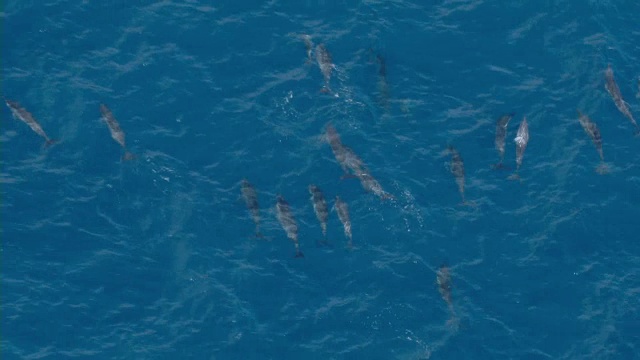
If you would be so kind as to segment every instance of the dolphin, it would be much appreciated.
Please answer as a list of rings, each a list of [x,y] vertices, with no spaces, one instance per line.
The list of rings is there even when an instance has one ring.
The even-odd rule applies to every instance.
[[[599,155],[601,161],[601,165],[596,169],[600,174],[607,172],[607,168],[604,162],[604,157],[602,147],[602,141],[600,132],[596,124],[586,115],[577,110],[579,118],[579,121],[582,127],[592,140],[593,143]]]
[[[253,220],[255,224],[255,236],[262,239],[263,235],[260,232],[259,228],[260,226],[260,213],[256,190],[253,186],[246,178],[241,181],[241,192],[244,199],[247,207],[251,213]]]
[[[640,129],[629,109],[628,104],[624,100],[621,93],[619,88],[614,78],[613,71],[609,63],[605,73],[605,87],[610,95],[619,111],[632,123],[635,129],[635,135],[638,136],[640,135]]]
[[[462,202],[466,204],[465,197],[465,191],[464,186],[465,178],[464,165],[463,160],[458,151],[451,145],[449,145],[448,150],[452,157],[451,158],[450,170],[453,175],[458,186],[459,192],[462,198]]]
[[[307,58],[306,62],[308,63],[312,63],[313,59],[312,55],[313,49],[313,43],[311,39],[311,36],[303,33],[302,38],[305,44],[307,56]]]
[[[331,56],[324,44],[320,44],[316,46],[316,60],[323,75],[325,84],[321,90],[322,92],[329,93],[331,92],[329,85],[330,80],[332,71],[335,67],[332,61]]]
[[[352,177],[356,177],[360,180],[361,184],[366,191],[374,193],[383,200],[388,199],[394,199],[394,197],[383,190],[380,184],[371,174],[361,159],[356,155],[354,151],[347,146],[343,145],[335,128],[329,123],[326,128],[326,137],[337,160],[344,172],[343,178]]]
[[[308,190],[311,196],[310,200],[311,200],[313,207],[315,213],[317,218],[320,223],[323,236],[324,240],[320,243],[327,244],[327,225],[328,217],[329,213],[327,204],[323,194],[321,190],[315,184],[311,184],[308,186]]]
[[[440,266],[437,272],[436,277],[439,292],[441,296],[447,305],[450,311],[451,315],[451,322],[455,317],[455,312],[453,307],[452,296],[451,276],[450,272],[449,267],[444,264]]]
[[[124,149],[125,153],[122,158],[124,160],[131,160],[135,158],[135,155],[128,151],[126,147],[125,138],[125,134],[109,108],[104,104],[100,104],[100,111],[103,119],[107,125],[110,131],[111,137]]]
[[[529,135],[528,124],[525,116],[519,126],[514,142],[516,143],[516,171],[508,178],[513,179],[519,179],[518,171],[521,166],[523,158],[524,153],[528,144],[529,139]]]
[[[298,239],[298,229],[297,224],[294,218],[288,203],[281,195],[277,195],[276,211],[278,220],[285,231],[288,237],[294,244],[296,253],[295,258],[304,257],[303,253],[300,250]]]
[[[40,136],[45,139],[45,146],[50,146],[58,141],[50,139],[37,120],[33,116],[31,113],[24,108],[16,101],[9,100],[5,98],[5,101],[12,113],[13,117],[20,120],[26,124],[36,133]]]
[[[348,247],[353,248],[352,234],[351,229],[351,224],[350,220],[348,207],[346,203],[338,196],[336,196],[335,201],[335,208],[338,214],[340,220],[343,225],[344,229],[344,233],[348,240]]]
[[[499,154],[500,159],[499,163],[495,164],[493,168],[504,168],[503,163],[505,152],[505,139],[506,141],[508,123],[515,114],[511,113],[502,115],[497,121],[496,124],[495,147]]]

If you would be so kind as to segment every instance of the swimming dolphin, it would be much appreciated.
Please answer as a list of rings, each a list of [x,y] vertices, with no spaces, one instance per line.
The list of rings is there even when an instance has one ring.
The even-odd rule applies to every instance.
[[[131,160],[135,158],[135,155],[128,151],[126,147],[125,138],[125,134],[122,130],[118,122],[113,115],[110,109],[104,104],[100,104],[100,111],[103,119],[107,125],[110,131],[111,137],[124,149],[125,153],[122,158],[124,160]]]
[[[40,136],[45,139],[45,146],[49,146],[53,144],[58,141],[49,138],[49,137],[38,122],[33,116],[33,115],[24,108],[16,101],[9,100],[5,98],[4,100],[11,111],[14,118],[18,119],[25,123],[36,133]]]
[[[313,59],[312,55],[313,49],[313,43],[311,39],[311,36],[303,33],[302,38],[304,41],[306,49],[307,57],[306,63],[312,63]]]
[[[241,181],[241,192],[244,199],[247,207],[251,213],[253,220],[255,224],[255,236],[259,238],[263,237],[259,230],[260,224],[259,204],[258,203],[256,190],[253,186],[246,178]]]
[[[597,126],[588,116],[581,113],[580,110],[577,110],[579,118],[579,121],[582,127],[592,140],[592,141],[595,146],[601,160],[601,165],[596,169],[600,173],[604,173],[608,170],[604,162],[604,157],[602,147],[602,141],[600,132]]]
[[[304,257],[303,253],[300,250],[298,239],[298,228],[288,203],[281,195],[277,195],[277,200],[276,207],[277,217],[281,225],[285,231],[288,237],[294,244],[296,253],[295,258]]]
[[[326,240],[327,230],[327,225],[329,210],[323,194],[321,190],[314,184],[310,184],[308,187],[308,190],[311,196],[311,200],[313,207],[315,213],[317,218],[320,223],[323,236],[323,241],[320,243],[327,244],[327,238]]]
[[[458,186],[459,192],[462,198],[462,203],[466,203],[464,194],[465,192],[464,186],[465,178],[464,165],[463,160],[458,151],[451,145],[449,145],[448,150],[452,157],[451,156],[450,170],[453,175]]]
[[[344,172],[343,178],[350,177],[357,177],[361,182],[361,184],[366,191],[374,193],[383,200],[388,199],[394,199],[394,197],[383,190],[379,182],[373,177],[360,158],[353,151],[353,150],[344,145],[343,145],[335,128],[329,123],[326,128],[326,137],[337,160]]]
[[[330,146],[335,157],[342,169],[345,175],[349,174],[348,173],[348,166],[346,166],[347,151],[345,147],[342,143],[338,134],[335,128],[332,124],[327,124],[326,129],[326,139]]]
[[[494,168],[503,168],[503,163],[505,151],[505,143],[507,132],[508,123],[515,114],[512,113],[502,115],[497,121],[496,124],[495,147],[499,154],[500,159],[499,163],[495,164]]]
[[[508,178],[513,179],[519,179],[518,171],[521,166],[523,158],[524,153],[526,149],[529,139],[529,135],[528,124],[525,116],[519,126],[514,142],[516,143],[516,171]]]
[[[451,320],[455,317],[454,307],[453,309],[452,295],[451,276],[449,268],[444,264],[440,266],[437,272],[437,283],[439,292],[441,296],[446,303],[450,311],[452,317]]]
[[[390,95],[389,86],[387,80],[387,76],[386,63],[385,59],[381,54],[377,53],[376,56],[376,61],[378,65],[378,81],[377,85],[378,91],[378,101],[387,112],[389,109],[389,101]]]
[[[629,109],[628,104],[624,100],[622,96],[619,88],[614,78],[613,71],[609,63],[605,73],[605,87],[614,101],[615,104],[618,109],[633,125],[635,129],[635,135],[640,135],[640,128],[633,117]]]
[[[331,92],[329,85],[329,83],[334,65],[332,62],[331,56],[324,44],[319,44],[316,48],[316,60],[323,75],[325,84],[321,90],[323,92]]]
[[[367,191],[372,193],[377,196],[382,200],[395,200],[395,197],[384,190],[379,182],[366,170],[362,170],[358,172],[357,171],[356,175],[360,181],[363,188]]]
[[[335,208],[338,214],[340,220],[343,225],[345,235],[348,240],[348,247],[353,248],[352,234],[351,229],[351,225],[348,208],[347,204],[338,196],[336,196],[335,201]]]
[[[326,138],[336,159],[344,172],[342,178],[355,177],[353,173],[354,169],[361,169],[365,167],[361,159],[357,156],[353,150],[343,144],[342,143],[336,130],[331,124],[328,124],[326,128]]]

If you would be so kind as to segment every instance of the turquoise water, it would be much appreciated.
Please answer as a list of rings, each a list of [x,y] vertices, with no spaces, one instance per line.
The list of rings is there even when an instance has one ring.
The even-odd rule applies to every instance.
[[[7,359],[107,358],[119,359],[640,359],[640,245],[638,238],[640,207],[640,140],[604,88],[604,71],[609,63],[632,113],[639,119],[640,1],[541,2],[451,1],[427,2],[225,2],[213,4],[201,1],[53,2],[9,1],[3,2],[2,95],[23,105],[58,143],[50,147],[4,106],[1,124],[2,355]],[[323,135],[329,121],[394,200],[383,201],[364,190],[357,179],[346,178]],[[311,182],[321,188],[331,207],[337,194],[348,203],[355,249],[351,251],[335,210],[329,214],[327,239],[332,246],[318,246],[322,234],[306,189]],[[303,258],[294,258],[294,247],[277,220],[275,206],[278,193],[288,200],[297,222]],[[302,33],[327,48],[335,65],[330,81],[332,93],[321,93],[324,80],[314,55],[309,64]],[[598,174],[599,159],[595,147],[578,122],[576,108],[588,115],[600,128],[608,174]],[[264,239],[254,238],[254,222],[241,197],[240,182],[245,177],[256,187]],[[100,117],[100,103],[107,104],[119,122],[135,161],[121,161],[123,152]],[[506,138],[505,170],[492,170],[499,157],[493,143],[497,118],[514,111]],[[515,167],[515,133],[525,115],[531,136],[519,172],[522,181],[508,180]],[[464,206],[449,167],[448,144],[459,150],[465,166],[465,197],[473,206]],[[452,313],[440,294],[435,275],[442,264],[451,269]],[[377,55],[385,60],[386,77],[380,76]]]

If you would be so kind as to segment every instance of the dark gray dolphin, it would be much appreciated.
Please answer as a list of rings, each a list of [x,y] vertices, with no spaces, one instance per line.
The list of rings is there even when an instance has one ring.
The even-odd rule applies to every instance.
[[[376,52],[375,58],[378,65],[378,80],[377,84],[378,96],[378,101],[383,108],[387,111],[389,110],[389,105],[390,93],[389,86],[387,80],[387,76],[386,61],[384,57],[380,54]]]
[[[259,229],[260,227],[260,211],[256,191],[252,184],[246,179],[241,180],[241,192],[244,199],[247,207],[251,213],[253,220],[255,224],[255,236],[259,238],[263,237]]]

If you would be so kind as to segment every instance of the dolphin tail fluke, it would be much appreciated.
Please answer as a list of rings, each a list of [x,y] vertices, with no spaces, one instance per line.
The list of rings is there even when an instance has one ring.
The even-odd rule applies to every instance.
[[[634,136],[636,137],[640,137],[640,127],[638,126],[636,126],[634,132]]]
[[[388,200],[390,201],[394,201],[396,200],[395,196],[392,195],[388,193],[386,193],[381,196],[381,200],[384,201]]]
[[[596,169],[596,172],[601,175],[603,175],[609,173],[609,168],[606,163],[602,162]]]
[[[510,180],[521,180],[521,179],[518,173],[516,172],[514,173],[507,178]]]
[[[469,206],[471,205],[467,199],[465,198],[464,194],[462,194],[462,198],[460,203],[458,204],[461,206]]]
[[[326,239],[322,239],[317,241],[317,246],[320,247],[325,247],[332,248],[332,245]]]
[[[256,231],[255,236],[254,234],[255,238],[259,239],[263,239],[265,238],[263,234],[259,231]]]
[[[135,159],[136,157],[136,155],[128,151],[125,151],[125,153],[122,157],[122,160],[125,161],[130,161]]]
[[[304,258],[304,254],[298,249],[299,250],[296,250],[295,258]]]
[[[59,140],[57,139],[46,139],[45,144],[44,142],[44,147],[47,148],[57,143],[59,143]]]
[[[350,239],[345,246],[345,248],[349,251],[354,251],[358,249],[353,243],[351,239]]]

